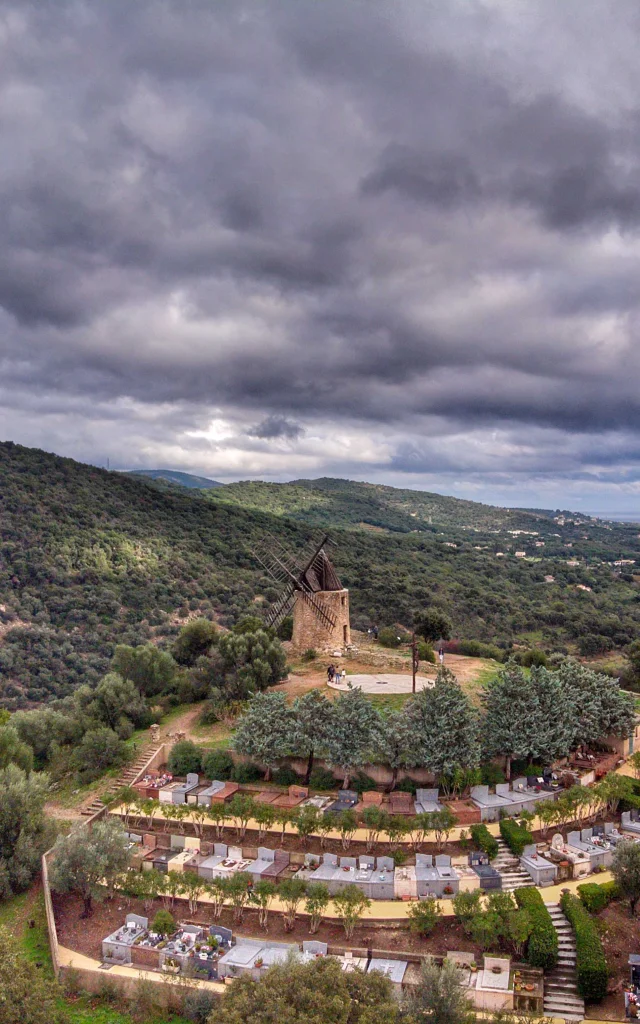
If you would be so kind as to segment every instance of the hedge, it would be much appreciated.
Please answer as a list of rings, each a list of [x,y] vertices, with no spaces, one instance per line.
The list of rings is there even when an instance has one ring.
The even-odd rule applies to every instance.
[[[514,896],[518,907],[527,910],[530,916],[533,926],[527,945],[526,959],[530,965],[551,971],[557,964],[558,956],[558,936],[551,917],[540,892],[531,886],[515,889]]]
[[[505,819],[500,820],[500,834],[514,855],[521,856],[526,846],[534,842],[533,836],[528,830],[513,819]]]
[[[585,883],[578,886],[577,889],[578,894],[584,906],[589,913],[593,914],[598,912],[605,908],[613,900],[619,898],[619,891],[617,883],[613,880],[605,883]]]
[[[560,905],[565,915],[571,924],[575,934],[577,953],[578,990],[584,999],[591,1002],[600,1002],[607,994],[608,970],[603,946],[594,921],[579,898],[572,893],[566,892],[561,896]]]
[[[484,824],[473,824],[470,830],[471,838],[474,844],[487,854],[490,860],[497,856],[499,849],[497,841]]]

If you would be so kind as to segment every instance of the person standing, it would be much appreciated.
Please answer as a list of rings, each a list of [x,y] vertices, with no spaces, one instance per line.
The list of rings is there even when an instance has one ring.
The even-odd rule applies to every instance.
[[[444,665],[444,649],[440,646],[439,653],[439,661],[441,666]]]

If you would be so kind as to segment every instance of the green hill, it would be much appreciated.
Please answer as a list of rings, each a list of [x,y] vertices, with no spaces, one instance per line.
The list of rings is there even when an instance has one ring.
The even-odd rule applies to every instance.
[[[242,614],[277,599],[277,591],[257,566],[250,550],[263,548],[275,534],[288,550],[301,550],[318,528],[328,526],[334,546],[331,552],[344,584],[349,587],[354,627],[391,623],[410,625],[415,610],[431,602],[441,606],[453,620],[456,636],[509,644],[514,641],[572,650],[594,639],[595,647],[624,646],[640,632],[639,588],[630,574],[615,575],[609,561],[640,557],[637,525],[591,523],[578,516],[558,522],[536,513],[499,509],[436,495],[334,480],[298,481],[291,484],[236,484],[205,491],[160,486],[129,474],[114,473],[8,443],[0,445],[0,701],[11,708],[62,696],[84,682],[94,683],[106,669],[115,643],[169,642],[178,629],[178,614],[196,611],[229,625]],[[515,559],[515,550],[524,550],[535,560]]]
[[[219,482],[203,477],[173,470],[155,469],[150,470],[141,470],[129,471],[129,475],[142,477],[165,483],[190,489],[202,489],[204,490],[224,486]]]

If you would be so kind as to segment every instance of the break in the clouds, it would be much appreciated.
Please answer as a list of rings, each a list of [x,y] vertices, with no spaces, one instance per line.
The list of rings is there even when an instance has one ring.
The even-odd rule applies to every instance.
[[[507,503],[630,508],[640,492],[640,61],[640,13],[635,0],[450,0],[228,2],[0,0],[0,436],[91,461],[125,467],[173,466],[222,479],[341,475],[442,490]]]

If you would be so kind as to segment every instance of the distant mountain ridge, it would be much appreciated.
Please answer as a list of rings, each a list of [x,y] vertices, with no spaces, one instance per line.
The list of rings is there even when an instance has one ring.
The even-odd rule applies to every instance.
[[[222,483],[211,479],[179,471],[163,469],[151,469],[149,470],[135,470],[125,471],[130,475],[149,478],[189,489],[198,489],[205,490],[224,486]]]

